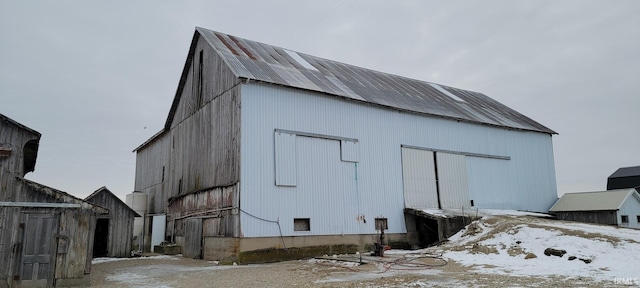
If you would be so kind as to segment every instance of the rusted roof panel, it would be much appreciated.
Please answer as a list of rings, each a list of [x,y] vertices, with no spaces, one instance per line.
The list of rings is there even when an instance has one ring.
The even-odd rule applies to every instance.
[[[376,71],[309,55],[197,27],[196,31],[216,50],[237,77],[260,81],[308,90],[315,91],[406,111],[489,125],[554,134],[554,131],[481,93],[441,85]]]

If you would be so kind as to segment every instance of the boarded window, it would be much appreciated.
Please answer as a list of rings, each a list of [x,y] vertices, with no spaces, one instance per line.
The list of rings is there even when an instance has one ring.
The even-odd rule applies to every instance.
[[[295,218],[294,221],[294,231],[310,231],[310,218]]]
[[[358,143],[357,141],[341,140],[341,160],[347,162],[359,162],[359,148]]]
[[[275,184],[279,186],[296,186],[297,182],[296,172],[297,174],[296,163],[296,135],[282,132],[277,130],[275,133]]]

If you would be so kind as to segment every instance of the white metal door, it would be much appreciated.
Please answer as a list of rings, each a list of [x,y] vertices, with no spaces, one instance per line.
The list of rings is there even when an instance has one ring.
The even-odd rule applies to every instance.
[[[166,215],[162,214],[164,215],[157,215],[153,216],[152,221],[152,228],[151,247],[151,251],[154,252],[154,246],[158,245],[164,241],[165,237],[166,219]]]
[[[470,201],[468,185],[467,172],[466,155],[452,154],[440,152],[436,152],[437,169],[439,190],[440,203],[442,208],[451,208],[458,209],[470,207]]]
[[[408,208],[438,208],[438,199],[436,183],[436,177],[434,159],[434,152],[431,151],[407,148],[402,147],[402,166],[405,206]]]

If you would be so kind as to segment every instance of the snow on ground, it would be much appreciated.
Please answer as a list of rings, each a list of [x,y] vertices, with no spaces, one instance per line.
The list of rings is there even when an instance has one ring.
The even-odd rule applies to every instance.
[[[102,258],[104,257],[95,258],[92,260],[92,264],[97,264],[116,261],[123,261],[139,259],[152,260],[177,260],[179,259],[175,257],[177,256],[165,255],[158,255],[154,256],[145,257],[127,258]],[[180,257],[182,256],[180,255],[176,255]]]
[[[478,220],[450,238],[448,243],[441,247],[444,257],[471,268],[475,272],[487,274],[500,274],[526,276],[548,276],[555,275],[570,278],[590,277],[598,281],[616,281],[616,279],[637,279],[640,275],[637,267],[640,267],[640,230],[627,229],[608,226],[551,220],[546,220],[530,217],[489,216]],[[543,252],[548,248],[567,250],[563,257],[547,256]],[[535,253],[535,258],[525,259],[528,253]],[[570,261],[571,256],[577,257]]]
[[[446,218],[454,216],[460,216],[477,215],[478,217],[487,216],[509,215],[514,216],[532,216],[545,218],[546,217],[551,217],[551,215],[541,213],[524,211],[514,210],[487,209],[426,209],[425,209],[419,209],[428,214],[429,214]]]

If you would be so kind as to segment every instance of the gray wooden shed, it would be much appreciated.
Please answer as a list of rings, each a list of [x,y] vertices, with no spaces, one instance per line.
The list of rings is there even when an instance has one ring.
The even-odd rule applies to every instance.
[[[141,216],[108,189],[103,186],[84,199],[86,201],[108,209],[109,213],[98,216],[94,237],[93,257],[130,257],[132,249],[133,227],[135,217]]]
[[[612,225],[640,229],[640,195],[636,189],[619,189],[605,191],[574,193],[570,193],[564,194],[548,211],[559,219],[563,220]]]
[[[95,227],[96,215],[109,212],[108,210],[75,197],[67,193],[23,178],[26,173],[34,170],[40,136],[39,133],[1,114],[0,116],[0,167],[0,287],[43,287],[89,285],[89,278],[84,276],[90,273],[91,267],[93,240],[91,236]]]

